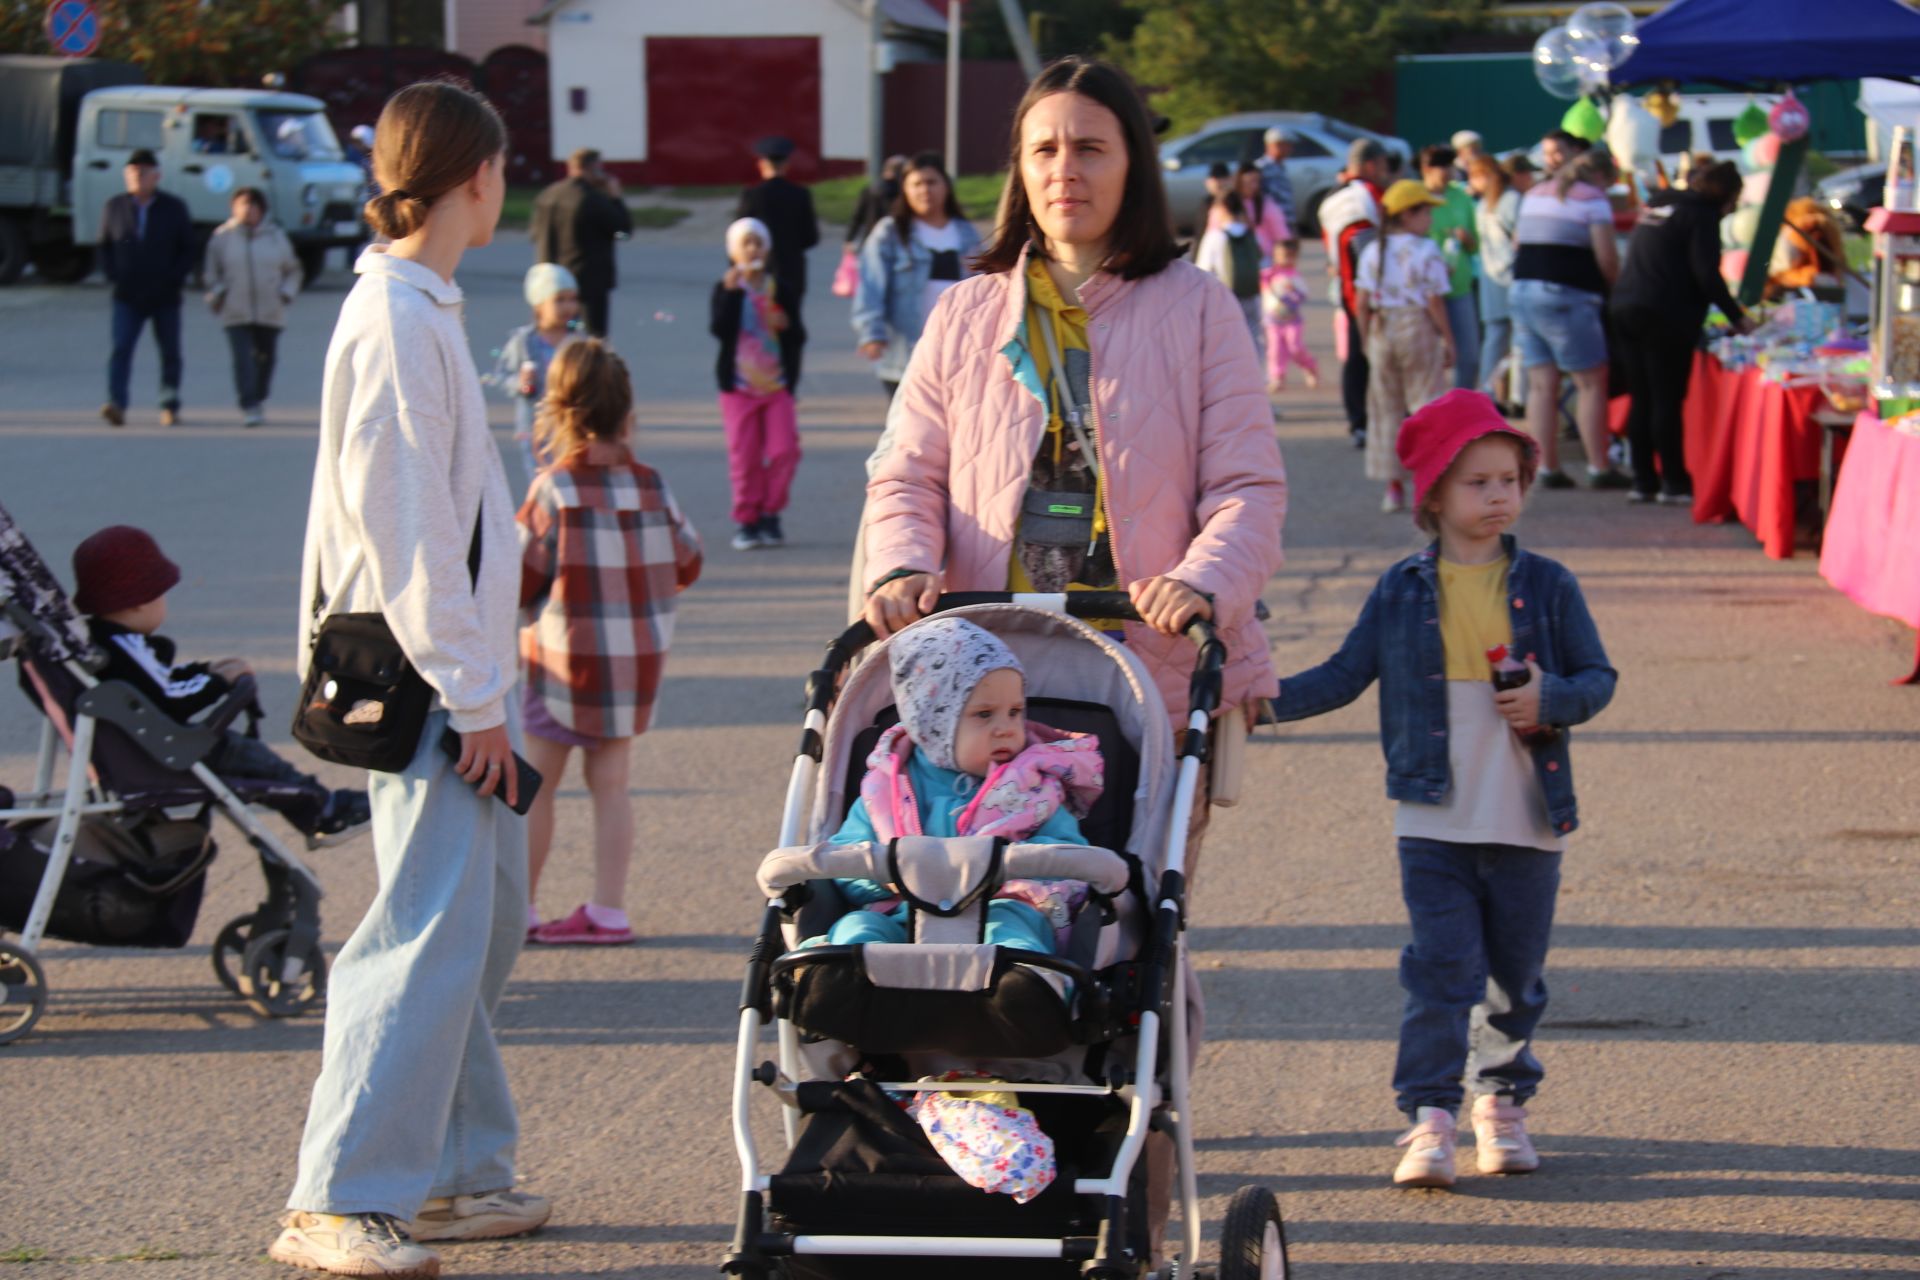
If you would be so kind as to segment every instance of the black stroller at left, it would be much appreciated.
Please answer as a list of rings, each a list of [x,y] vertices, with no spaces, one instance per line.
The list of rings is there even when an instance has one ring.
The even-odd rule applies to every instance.
[[[173,721],[133,686],[95,678],[102,660],[63,589],[4,508],[0,508],[0,660],[17,662],[22,690],[44,715],[34,783],[23,795],[0,785],[0,1045],[19,1039],[34,1027],[47,1007],[48,985],[37,950],[45,935],[96,946],[182,948],[192,935],[216,847],[212,833],[216,809],[238,828],[259,856],[267,891],[256,909],[227,923],[213,942],[212,963],[219,981],[263,1017],[293,1016],[311,1008],[325,991],[326,968],[319,941],[321,887],[313,873],[250,808],[279,784],[224,782],[205,763],[223,733],[245,715],[254,733],[257,710],[253,681],[246,678],[219,704],[191,724]],[[55,778],[61,747],[68,754],[63,780]]]

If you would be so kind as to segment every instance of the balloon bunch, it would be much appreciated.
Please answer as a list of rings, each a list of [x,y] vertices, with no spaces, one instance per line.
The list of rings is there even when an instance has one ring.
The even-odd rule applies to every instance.
[[[1556,97],[1570,100],[1605,92],[1612,72],[1629,59],[1639,44],[1634,16],[1623,4],[1608,2],[1583,4],[1564,25],[1550,30],[1537,39],[1533,51],[1535,75],[1544,90]]]

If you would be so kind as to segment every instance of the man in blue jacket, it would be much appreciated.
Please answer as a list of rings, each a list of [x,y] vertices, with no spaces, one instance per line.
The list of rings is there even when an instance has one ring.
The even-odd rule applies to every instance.
[[[150,319],[160,351],[160,402],[162,426],[176,425],[180,406],[182,285],[194,266],[197,245],[189,210],[183,201],[159,190],[160,168],[152,150],[133,150],[123,171],[128,193],[112,198],[105,207],[100,233],[99,259],[104,273],[113,286],[112,349],[108,371],[109,397],[100,415],[114,427],[124,426],[134,348],[142,330]]]

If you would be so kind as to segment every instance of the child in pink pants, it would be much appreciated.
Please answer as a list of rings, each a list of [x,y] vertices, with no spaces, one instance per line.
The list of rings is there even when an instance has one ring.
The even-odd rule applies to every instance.
[[[725,237],[731,265],[713,291],[710,330],[720,343],[717,371],[720,405],[728,447],[733,519],[737,527],[730,545],[742,551],[785,545],[779,516],[788,503],[790,486],[801,457],[792,387],[797,372],[791,320],[767,266],[772,241],[766,226],[755,218],[741,218],[729,227]]]
[[[1306,292],[1297,270],[1297,242],[1282,240],[1274,244],[1272,264],[1261,273],[1262,313],[1266,331],[1269,391],[1285,391],[1288,363],[1296,364],[1305,372],[1308,389],[1316,389],[1319,381],[1317,363],[1307,348],[1303,315]]]

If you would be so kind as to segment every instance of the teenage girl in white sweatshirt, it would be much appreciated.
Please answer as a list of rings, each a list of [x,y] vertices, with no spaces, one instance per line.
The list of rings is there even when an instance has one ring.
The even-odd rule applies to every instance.
[[[374,166],[383,193],[366,206],[372,228],[392,241],[362,254],[326,358],[320,439],[303,562],[301,667],[307,663],[308,608],[379,612],[437,697],[413,760],[402,772],[373,774],[370,790],[380,889],[332,968],[321,1070],[315,1085],[284,1231],[269,1251],[278,1262],[340,1275],[437,1276],[438,1258],[424,1242],[518,1235],[539,1227],[551,1211],[545,1199],[514,1191],[517,1118],[490,1021],[523,938],[527,872],[524,822],[491,794],[515,795],[513,702],[519,553],[513,503],[470,353],[454,274],[465,250],[490,243],[503,200],[505,131],[495,110],[476,93],[442,82],[412,84],[389,101],[377,126]],[[439,744],[448,726],[460,735],[457,762]],[[477,538],[478,570],[468,565]]]

